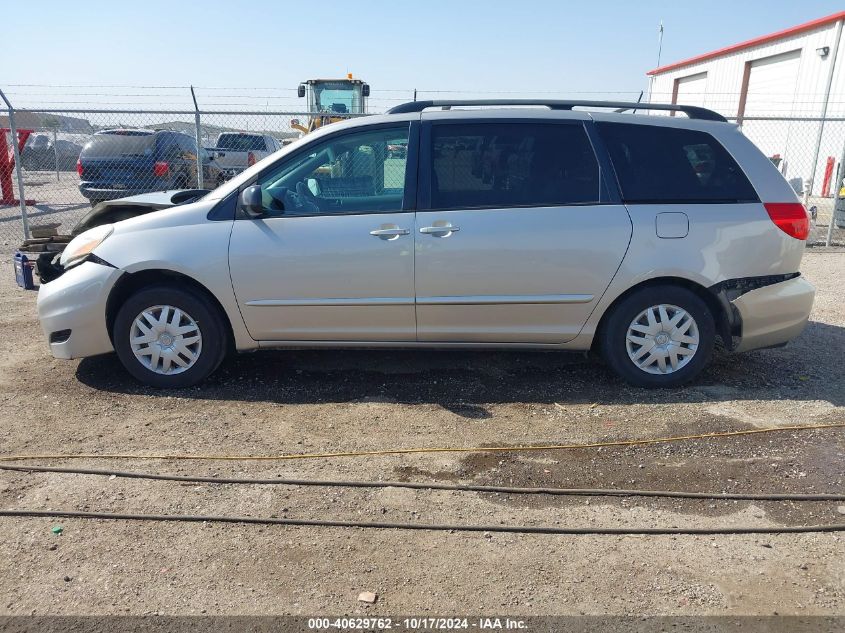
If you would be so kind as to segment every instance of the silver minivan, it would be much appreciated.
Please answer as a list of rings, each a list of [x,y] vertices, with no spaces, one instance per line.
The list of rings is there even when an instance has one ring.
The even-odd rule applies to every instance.
[[[728,350],[741,351],[782,345],[803,331],[815,292],[799,271],[810,222],[795,193],[771,162],[734,126],[715,113],[698,107],[648,104],[650,115],[627,113],[644,104],[511,101],[415,102],[393,108],[389,113],[327,126],[276,152],[195,203],[92,229],[73,240],[62,255],[63,275],[40,287],[38,314],[54,357],[71,359],[115,351],[128,371],[143,383],[159,387],[186,387],[210,375],[229,351],[300,347],[401,347],[599,350],[613,370],[631,384],[648,387],[676,386],[695,378],[707,364],[718,338]]]

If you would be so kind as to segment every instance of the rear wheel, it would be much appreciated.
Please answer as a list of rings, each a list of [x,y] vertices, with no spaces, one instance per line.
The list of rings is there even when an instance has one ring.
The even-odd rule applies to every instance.
[[[114,348],[127,371],[144,384],[160,388],[179,388],[194,385],[210,375],[222,361],[227,347],[226,331],[219,311],[208,298],[198,292],[161,285],[140,290],[126,300],[116,316],[113,330]]]
[[[675,387],[694,379],[706,366],[712,354],[715,340],[715,325],[713,316],[705,302],[690,290],[676,286],[658,286],[640,289],[615,306],[604,326],[600,341],[604,357],[613,370],[632,385],[643,387]]]

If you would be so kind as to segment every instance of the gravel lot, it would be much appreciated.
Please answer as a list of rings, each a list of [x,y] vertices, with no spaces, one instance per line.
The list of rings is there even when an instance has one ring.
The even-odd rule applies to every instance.
[[[804,334],[789,347],[735,356],[720,354],[700,381],[682,390],[644,392],[623,386],[602,364],[572,354],[360,351],[264,352],[231,359],[204,385],[184,392],[153,392],[132,383],[113,356],[69,362],[51,359],[34,317],[35,293],[16,288],[9,263],[0,278],[0,442],[3,454],[70,453],[268,454],[421,447],[569,443],[684,434],[796,424],[845,421],[845,307],[842,294],[845,253],[808,251],[803,272],[819,288],[812,320]],[[845,614],[845,534],[718,536],[564,536],[302,527],[2,518],[0,522],[0,615],[57,614],[641,614]],[[672,499],[526,496],[465,492],[174,483],[64,474],[0,472],[0,508],[267,516],[431,523],[586,526],[767,526],[844,523],[845,503],[746,502]],[[752,492],[845,492],[845,428],[690,441],[638,447],[502,453],[443,453],[285,462],[124,460],[42,460],[32,463],[200,475],[434,481],[530,486],[603,487]],[[374,605],[356,601],[362,590],[379,595]]]

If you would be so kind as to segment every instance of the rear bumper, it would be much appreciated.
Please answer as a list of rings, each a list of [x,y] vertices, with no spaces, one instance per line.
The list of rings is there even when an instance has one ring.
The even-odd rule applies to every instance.
[[[122,273],[115,268],[91,262],[85,262],[70,269],[57,279],[40,286],[37,303],[39,320],[53,356],[62,359],[80,358],[109,352],[113,349],[106,323],[106,303],[110,290]]]
[[[739,352],[780,345],[789,341],[796,337],[803,331],[812,308],[815,292],[815,288],[801,276],[792,279],[753,290],[739,296],[732,303],[741,316],[741,339],[735,350]]]

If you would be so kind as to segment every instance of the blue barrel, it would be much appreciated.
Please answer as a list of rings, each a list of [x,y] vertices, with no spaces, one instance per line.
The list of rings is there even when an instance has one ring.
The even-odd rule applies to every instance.
[[[34,285],[32,264],[26,256],[22,252],[17,251],[14,256],[14,265],[17,285],[25,289],[35,289],[35,283]]]

